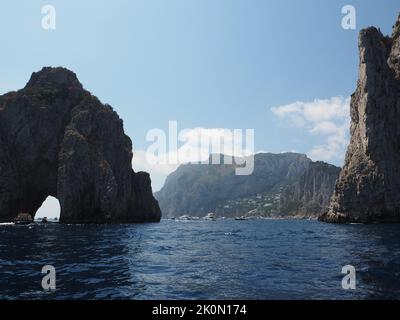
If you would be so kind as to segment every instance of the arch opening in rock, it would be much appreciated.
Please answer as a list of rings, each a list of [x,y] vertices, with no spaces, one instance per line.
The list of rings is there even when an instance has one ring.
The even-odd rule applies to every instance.
[[[59,201],[56,197],[48,196],[41,206],[37,211],[35,215],[36,220],[37,219],[42,219],[46,217],[49,220],[59,221],[61,209]]]

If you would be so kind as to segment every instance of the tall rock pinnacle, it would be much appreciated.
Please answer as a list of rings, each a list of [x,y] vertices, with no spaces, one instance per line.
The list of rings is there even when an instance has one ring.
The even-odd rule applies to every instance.
[[[351,106],[351,140],[347,152],[344,166],[338,179],[328,212],[321,217],[322,221],[343,223],[350,222],[370,223],[389,222],[400,222],[400,77],[400,15],[393,29],[392,37],[385,37],[378,29],[371,27],[361,31],[359,37],[360,64],[359,69],[359,78],[356,92],[352,95]]]

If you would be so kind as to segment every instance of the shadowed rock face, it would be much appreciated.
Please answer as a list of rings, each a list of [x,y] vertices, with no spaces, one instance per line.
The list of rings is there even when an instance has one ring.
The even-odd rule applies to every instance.
[[[0,222],[10,221],[21,212],[30,213],[33,217],[48,195],[58,198],[61,208],[60,223],[123,223],[159,221],[161,214],[158,204],[152,194],[150,176],[146,173],[132,171],[132,142],[124,133],[122,121],[109,105],[105,105],[83,88],[73,72],[63,68],[43,68],[40,72],[34,73],[26,86],[21,90],[0,96]]]
[[[317,217],[327,211],[336,181],[339,175],[341,168],[322,162],[311,162],[309,167],[299,179],[285,188],[280,199],[282,210],[291,213],[291,215],[302,217]]]
[[[385,222],[400,222],[400,77],[400,16],[393,30],[392,38],[383,36],[380,31],[372,27],[361,31],[359,38],[360,62],[358,87],[352,97],[351,106],[351,141],[347,152],[345,164],[338,180],[328,213],[321,217],[322,221],[343,223],[350,222],[370,223]]]

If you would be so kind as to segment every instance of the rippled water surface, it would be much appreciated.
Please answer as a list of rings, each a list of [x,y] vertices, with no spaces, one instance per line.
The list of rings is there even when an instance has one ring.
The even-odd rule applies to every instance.
[[[164,220],[158,224],[103,226],[67,226],[55,224],[35,225],[30,227],[0,226],[0,298],[5,299],[230,299],[352,299],[400,298],[400,225],[333,225],[310,221],[280,221],[262,220],[240,221],[229,220],[209,221],[178,221]],[[55,292],[44,292],[41,286],[42,275],[41,270],[43,265],[53,265],[57,272],[57,288]],[[349,264],[355,266],[357,271],[357,288],[354,292],[341,289],[342,267]]]

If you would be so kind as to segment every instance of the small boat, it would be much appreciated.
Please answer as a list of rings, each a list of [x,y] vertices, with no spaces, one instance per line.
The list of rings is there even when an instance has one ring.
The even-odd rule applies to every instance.
[[[31,215],[27,213],[20,213],[14,220],[14,224],[17,225],[28,225],[32,223],[33,221],[33,219]]]
[[[187,215],[182,215],[184,216],[179,217],[179,220],[192,220],[192,218],[191,217]]]
[[[47,217],[43,217],[41,221],[41,223],[48,223],[48,221]]]
[[[212,220],[212,221],[216,220],[216,216],[215,213],[210,212],[210,213],[207,214],[204,219],[207,220]]]
[[[247,220],[247,218],[243,216],[239,217],[236,217],[235,220],[240,221]]]

